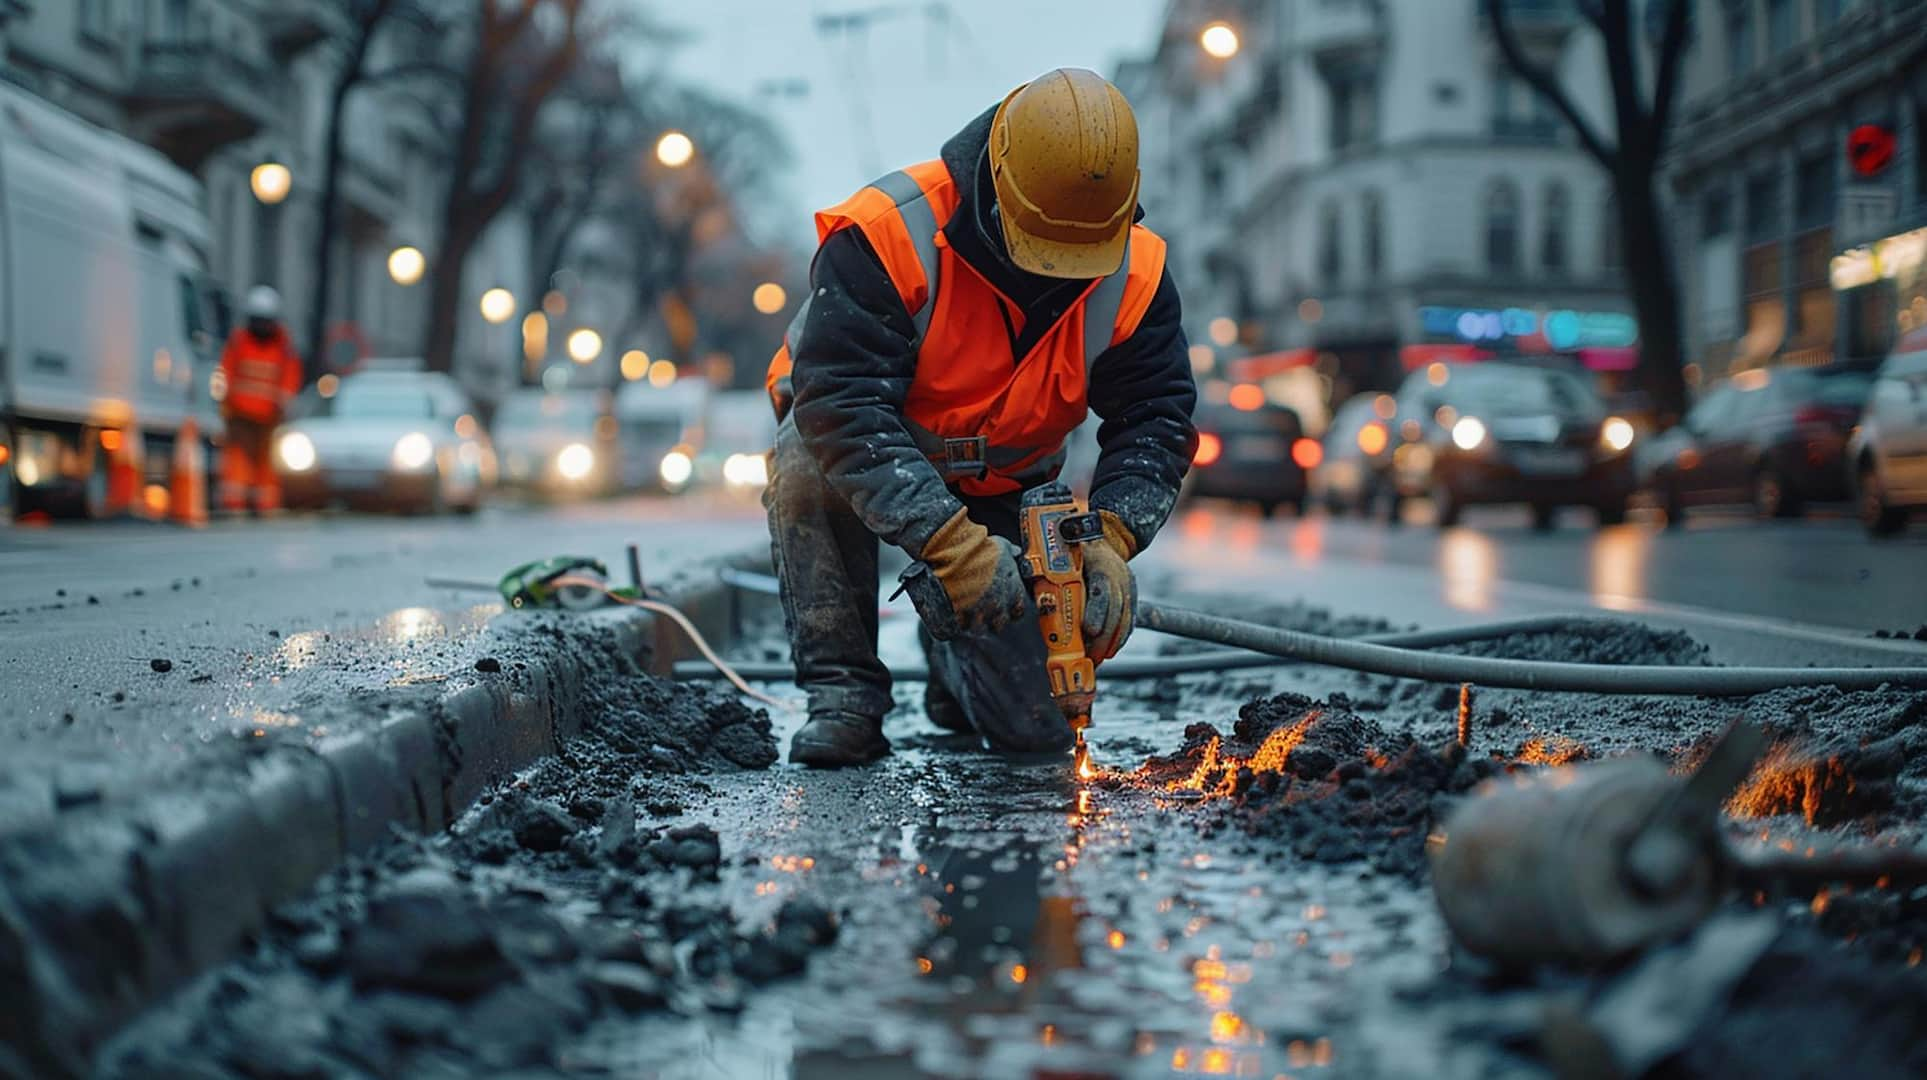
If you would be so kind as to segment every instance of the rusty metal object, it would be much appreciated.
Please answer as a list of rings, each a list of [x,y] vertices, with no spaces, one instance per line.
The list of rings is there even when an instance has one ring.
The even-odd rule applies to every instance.
[[[1760,747],[1759,733],[1747,725],[1735,725],[1692,778],[1674,777],[1657,759],[1627,758],[1558,768],[1531,778],[1495,782],[1447,820],[1444,839],[1431,850],[1436,900],[1456,939],[1471,951],[1512,967],[1554,963],[1583,967],[1607,963],[1691,929],[1713,909],[1725,884],[1726,867],[1715,830],[1721,795],[1745,775]]]

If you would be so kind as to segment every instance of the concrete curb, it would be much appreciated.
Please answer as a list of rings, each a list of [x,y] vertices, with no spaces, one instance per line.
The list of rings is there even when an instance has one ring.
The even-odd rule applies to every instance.
[[[483,631],[491,650],[516,656],[513,673],[451,677],[454,688],[392,687],[362,705],[381,719],[377,725],[306,747],[269,747],[200,789],[172,789],[94,813],[65,815],[51,829],[0,843],[0,1001],[0,1076],[85,1075],[93,1053],[120,1025],[198,973],[230,957],[268,918],[274,907],[298,896],[347,857],[369,850],[398,828],[421,834],[442,830],[491,783],[534,762],[580,730],[582,707],[599,662],[660,673],[697,652],[669,621],[631,608],[580,614],[504,613]],[[738,592],[717,580],[722,567],[768,571],[769,555],[763,548],[707,559],[661,583],[665,594],[719,650],[775,607],[775,598]]]

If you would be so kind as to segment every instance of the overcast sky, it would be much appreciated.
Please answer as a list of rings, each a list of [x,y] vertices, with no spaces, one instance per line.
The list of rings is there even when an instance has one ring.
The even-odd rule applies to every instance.
[[[1055,66],[1085,66],[1109,77],[1120,58],[1149,50],[1166,0],[951,0],[946,4],[876,0],[664,0],[654,8],[665,21],[685,29],[691,37],[672,57],[678,75],[771,110],[789,139],[797,158],[788,200],[795,209],[794,242],[814,244],[809,212],[836,203],[882,172],[935,156],[944,139],[1015,86]],[[865,34],[828,36],[817,31],[816,17],[895,7],[903,13],[875,21]],[[807,96],[791,99],[758,95],[758,84],[772,80],[806,82]],[[859,117],[858,102],[867,103],[868,136]],[[940,18],[926,13],[935,7],[948,13]]]

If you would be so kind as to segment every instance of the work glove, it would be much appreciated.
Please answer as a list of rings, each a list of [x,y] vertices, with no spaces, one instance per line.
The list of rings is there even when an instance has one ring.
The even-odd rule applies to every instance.
[[[926,628],[934,639],[946,642],[964,634],[995,634],[1029,613],[1029,594],[1011,546],[968,517],[967,511],[960,509],[930,537],[918,556],[920,563],[911,567],[901,579]]]
[[[1135,538],[1117,515],[1107,510],[1099,510],[1103,537],[1083,546],[1083,567],[1086,595],[1082,628],[1087,657],[1098,662],[1114,657],[1128,639],[1133,628],[1136,599],[1135,578],[1127,564],[1136,552]]]

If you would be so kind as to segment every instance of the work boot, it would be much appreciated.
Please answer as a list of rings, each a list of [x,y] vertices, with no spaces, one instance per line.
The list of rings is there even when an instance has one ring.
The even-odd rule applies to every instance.
[[[790,762],[818,768],[835,768],[865,764],[890,753],[890,744],[883,734],[881,719],[835,710],[813,711],[807,722],[793,737],[790,750]]]
[[[950,732],[968,734],[973,733],[974,729],[957,699],[942,684],[933,671],[931,678],[926,682],[924,696],[924,707],[927,717],[936,727]]]

